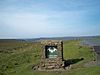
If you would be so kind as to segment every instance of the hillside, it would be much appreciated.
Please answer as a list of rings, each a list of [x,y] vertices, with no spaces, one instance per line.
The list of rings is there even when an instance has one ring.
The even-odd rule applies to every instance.
[[[16,40],[10,41],[12,40],[8,41],[7,40],[2,42],[0,40],[0,75],[52,75],[50,74],[55,75],[55,74],[60,75],[67,75],[65,74],[72,75],[100,75],[100,70],[99,72],[100,66],[95,66],[96,58],[96,53],[93,51],[92,51],[91,47],[87,46],[80,46],[80,40],[74,40],[64,41],[64,58],[66,61],[70,61],[71,63],[71,68],[69,70],[63,71],[55,71],[57,72],[51,71],[35,71],[31,68],[34,66],[39,64],[41,56],[41,52],[42,53],[40,48],[41,46],[40,42],[32,42],[18,41],[14,41]],[[81,59],[83,60],[80,60]]]

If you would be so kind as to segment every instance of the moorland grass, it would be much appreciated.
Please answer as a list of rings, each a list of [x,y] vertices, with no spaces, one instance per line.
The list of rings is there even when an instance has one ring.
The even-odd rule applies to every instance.
[[[70,65],[72,65],[71,69],[64,71],[34,71],[32,68],[32,66],[39,64],[41,56],[42,50],[41,52],[40,46],[41,48],[41,44],[39,42],[37,43],[21,42],[17,42],[19,43],[15,42],[16,43],[8,42],[6,44],[6,42],[2,44],[1,42],[0,47],[0,51],[1,49],[0,56],[0,75],[57,75],[55,74],[60,75],[100,75],[99,68],[100,70],[100,66],[85,67],[84,65],[89,62],[96,60],[96,56],[95,52],[92,52],[90,47],[86,46],[80,46],[80,40],[72,40],[68,41],[64,41],[64,52],[63,50],[64,58],[65,60],[74,59],[79,59],[83,58],[83,60],[81,61],[79,61],[73,64]],[[7,51],[2,51],[2,50],[6,50]]]

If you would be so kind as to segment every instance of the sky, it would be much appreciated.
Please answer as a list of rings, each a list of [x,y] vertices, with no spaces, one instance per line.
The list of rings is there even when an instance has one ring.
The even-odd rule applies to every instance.
[[[55,37],[72,36],[91,36],[100,35],[100,0],[0,0],[0,39],[17,38],[31,38],[48,37]]]

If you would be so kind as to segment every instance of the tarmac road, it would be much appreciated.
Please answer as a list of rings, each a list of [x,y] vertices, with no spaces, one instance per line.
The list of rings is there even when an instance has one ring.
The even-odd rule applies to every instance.
[[[100,67],[100,46],[94,46],[94,49],[97,54],[97,65],[99,65]]]

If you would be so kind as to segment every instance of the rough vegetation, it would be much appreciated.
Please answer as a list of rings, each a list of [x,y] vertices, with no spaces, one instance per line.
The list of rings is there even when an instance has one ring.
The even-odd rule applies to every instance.
[[[30,43],[32,42],[18,41],[15,40],[11,41],[12,40],[8,41],[7,40],[5,41],[1,41],[0,39],[0,75],[56,75],[54,74],[61,75],[100,75],[100,66],[90,66],[87,67],[84,65],[90,62],[94,62],[93,63],[92,65],[96,62],[96,56],[95,52],[92,51],[90,47],[86,46],[80,46],[80,40],[76,40],[64,41],[64,59],[67,60],[65,61],[70,63],[66,63],[65,62],[66,66],[70,66],[70,68],[68,70],[64,71],[48,71],[50,72],[46,71],[35,71],[31,68],[34,66],[39,64],[41,56],[41,52],[40,48],[41,44],[38,42]]]

